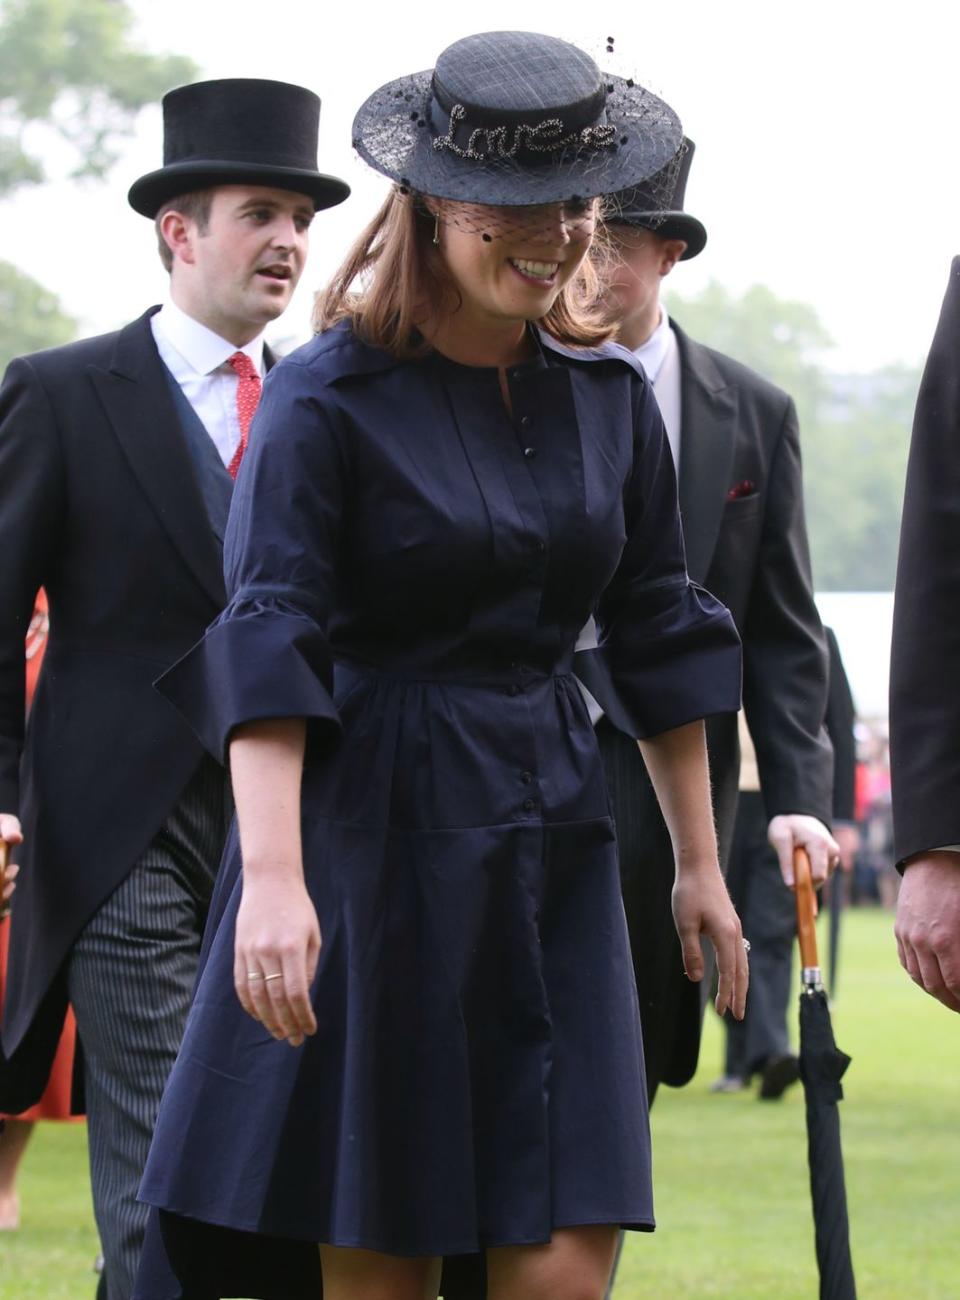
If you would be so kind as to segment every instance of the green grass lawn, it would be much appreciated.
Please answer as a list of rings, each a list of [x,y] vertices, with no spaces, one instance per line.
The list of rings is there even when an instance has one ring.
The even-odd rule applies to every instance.
[[[841,1109],[854,1256],[860,1300],[960,1300],[960,1020],[917,991],[897,965],[889,914],[863,910],[846,915],[840,989],[833,1016],[839,1044],[853,1056]],[[629,1234],[616,1300],[817,1300],[817,1287],[807,1179],[804,1117],[800,1085],[780,1103],[759,1103],[752,1095],[712,1096],[706,1091],[721,1062],[720,1026],[709,1015],[699,1075],[686,1090],[663,1090],[653,1111],[658,1230],[654,1235]],[[83,1127],[46,1125],[39,1131],[25,1163],[22,1182],[23,1226],[19,1234],[0,1236],[0,1300],[92,1300],[95,1280],[91,1271],[97,1245],[90,1212]]]
[[[917,990],[898,965],[889,913],[862,910],[845,913],[838,995],[832,1017],[839,1046],[853,1056],[840,1108],[854,1261],[860,1300],[959,1300],[960,1290],[960,1019]],[[722,1051],[719,1021],[709,1013],[698,1076],[685,1090],[662,1090],[653,1112],[657,1233],[628,1236],[616,1300],[673,1297],[722,1298],[726,1300],[816,1300],[818,1291],[807,1175],[805,1123],[801,1084],[778,1103],[759,1102],[752,1093],[716,1096],[708,1092],[709,1081],[721,1072]]]

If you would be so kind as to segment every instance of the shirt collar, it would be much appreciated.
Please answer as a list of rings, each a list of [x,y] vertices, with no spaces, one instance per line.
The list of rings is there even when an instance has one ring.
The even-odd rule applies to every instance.
[[[154,319],[167,341],[199,375],[208,375],[224,365],[230,356],[241,350],[248,356],[259,374],[263,373],[264,336],[263,332],[241,348],[223,338],[187,314],[171,300],[167,299]]]
[[[661,306],[660,322],[650,337],[640,346],[634,349],[634,354],[641,363],[651,382],[655,382],[668,352],[672,337],[668,315],[665,309]]]

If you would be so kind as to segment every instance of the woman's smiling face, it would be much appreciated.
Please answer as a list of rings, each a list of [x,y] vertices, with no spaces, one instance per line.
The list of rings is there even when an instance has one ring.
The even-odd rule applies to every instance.
[[[496,207],[463,203],[445,209],[444,200],[429,200],[440,209],[439,234],[440,252],[462,298],[463,309],[476,318],[499,322],[536,320],[545,316],[566,284],[575,276],[591,244],[596,223],[597,200],[571,206],[561,203],[528,207]]]

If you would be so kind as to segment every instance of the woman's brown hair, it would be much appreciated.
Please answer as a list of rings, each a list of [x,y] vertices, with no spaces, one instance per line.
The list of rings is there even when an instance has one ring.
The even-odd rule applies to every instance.
[[[430,348],[417,331],[417,324],[434,306],[457,296],[456,286],[433,239],[435,217],[422,201],[395,188],[357,239],[327,287],[318,294],[313,315],[313,328],[319,333],[347,318],[360,338],[403,359],[424,354]],[[575,277],[561,290],[547,314],[537,322],[550,336],[567,345],[591,347],[610,339],[613,327],[599,313],[597,272],[592,257],[585,257]],[[595,239],[602,238],[602,222],[598,211]]]

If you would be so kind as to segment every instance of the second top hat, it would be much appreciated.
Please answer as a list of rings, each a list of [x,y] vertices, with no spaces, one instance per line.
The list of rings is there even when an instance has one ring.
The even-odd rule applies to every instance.
[[[688,260],[701,253],[707,241],[707,230],[699,220],[683,210],[685,190],[695,148],[694,142],[685,136],[680,150],[668,176],[657,177],[639,186],[618,193],[614,199],[614,210],[608,217],[608,221],[650,229],[663,238],[684,240],[687,246],[680,260]]]
[[[227,184],[253,184],[288,190],[308,196],[317,210],[337,205],[346,199],[351,191],[344,180],[318,172],[317,157],[320,99],[308,89],[287,83],[256,79],[220,79],[189,84],[170,91],[163,99],[164,139],[164,166],[139,178],[131,187],[127,198],[136,211],[152,219],[165,202],[184,193]]]

